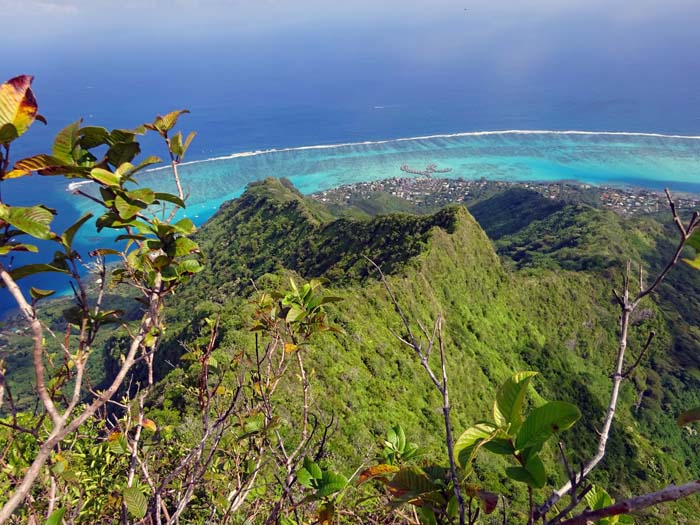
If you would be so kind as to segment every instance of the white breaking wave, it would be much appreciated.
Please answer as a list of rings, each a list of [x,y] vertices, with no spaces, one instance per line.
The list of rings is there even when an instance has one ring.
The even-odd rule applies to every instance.
[[[73,192],[80,188],[80,187],[85,185],[92,184],[92,181],[78,181],[76,182],[72,182],[67,185],[66,191],[69,192]]]
[[[333,149],[358,146],[379,145],[412,141],[419,141],[448,138],[471,137],[505,135],[566,135],[589,136],[611,136],[677,139],[700,140],[700,135],[692,135],[670,134],[639,132],[601,131],[566,130],[515,130],[478,131],[428,135],[413,137],[367,141],[280,148],[274,148],[233,153],[228,155],[181,163],[181,166],[226,160],[238,158],[297,151]],[[169,168],[169,165],[151,169],[146,171],[157,171]]]

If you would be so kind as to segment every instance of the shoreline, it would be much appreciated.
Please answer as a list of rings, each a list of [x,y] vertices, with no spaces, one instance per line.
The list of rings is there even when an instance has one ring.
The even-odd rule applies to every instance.
[[[417,136],[413,137],[403,137],[352,142],[271,148],[236,152],[228,154],[184,162],[180,166],[191,165],[278,153],[313,150],[335,149],[358,146],[379,145],[415,141],[422,141],[438,139],[493,136],[503,135],[507,136],[518,135],[526,136],[534,135],[569,136],[595,136],[620,137],[659,138],[663,139],[700,141],[700,135],[667,134],[652,132],[626,131],[599,131],[577,130],[534,130],[513,129],[509,130],[493,130],[458,132]],[[146,172],[155,172],[171,168],[167,165],[144,170]]]
[[[656,213],[666,208],[666,197],[663,191],[637,186],[596,185],[569,179],[562,179],[551,181],[512,181],[483,178],[475,179],[432,177],[395,177],[382,180],[341,185],[332,189],[312,193],[308,196],[328,205],[352,206],[381,193],[403,200],[416,207],[416,212],[423,208],[427,211],[451,204],[459,203],[467,205],[477,202],[500,192],[515,188],[520,188],[537,192],[547,199],[571,202],[586,203],[601,209],[609,209],[625,217]],[[700,209],[700,193],[673,192],[678,209]]]

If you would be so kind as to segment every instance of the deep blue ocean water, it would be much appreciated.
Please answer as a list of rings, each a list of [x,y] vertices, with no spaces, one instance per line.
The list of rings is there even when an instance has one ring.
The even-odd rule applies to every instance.
[[[154,38],[103,38],[77,52],[70,39],[28,43],[5,58],[0,70],[3,78],[26,72],[36,75],[35,92],[50,126],[35,125],[14,150],[15,158],[48,150],[54,133],[81,116],[87,124],[126,128],[152,120],[155,114],[186,107],[192,112],[181,119],[181,128],[198,132],[181,174],[191,194],[187,214],[201,224],[226,200],[238,196],[248,182],[268,176],[285,176],[306,193],[342,184],[401,175],[401,164],[419,168],[434,162],[455,177],[518,180],[572,179],[595,184],[632,185],[700,193],[700,139],[700,124],[700,38],[696,29],[700,16],[665,8],[654,16],[604,20],[592,14],[573,20],[524,19],[520,13],[488,30],[496,19],[487,13],[466,19],[461,4],[456,12],[406,21],[387,16],[359,26],[319,24],[309,27],[287,27],[272,34],[220,33],[210,37],[178,35],[177,49]],[[2,184],[3,201],[20,205],[42,202],[58,210],[57,231],[74,221],[90,204],[76,201],[61,178],[27,178]],[[79,238],[80,251],[109,240],[86,229]],[[65,280],[49,274],[32,282],[35,286],[65,290]],[[171,184],[165,170],[147,174],[149,185]],[[143,148],[150,154],[166,154],[159,142],[146,137]],[[550,130],[536,133],[497,132],[507,130]],[[11,304],[2,296],[0,311]],[[577,129],[588,133],[556,133]]]

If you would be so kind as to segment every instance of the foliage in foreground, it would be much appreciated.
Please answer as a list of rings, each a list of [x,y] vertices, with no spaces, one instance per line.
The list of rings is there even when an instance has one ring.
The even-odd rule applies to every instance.
[[[322,211],[305,209],[297,195],[281,202],[282,210],[300,212],[302,232],[294,221],[262,238],[266,244],[278,242],[278,257],[272,266],[237,263],[257,272],[291,266],[303,274],[335,276],[349,271],[351,279],[366,279],[372,267],[361,264],[362,256],[375,258],[401,282],[401,271],[413,272],[425,282],[402,286],[396,296],[382,274],[389,301],[371,284],[349,307],[379,313],[373,332],[389,317],[385,306],[396,307],[404,327],[387,332],[413,349],[442,397],[449,467],[441,461],[417,461],[418,448],[407,441],[402,425],[395,425],[388,431],[375,466],[359,465],[349,477],[336,470],[330,438],[338,424],[309,364],[341,357],[339,352],[320,353],[313,340],[330,349],[344,341],[325,308],[339,299],[324,293],[318,280],[256,295],[249,337],[230,344],[221,335],[222,314],[189,317],[190,333],[179,356],[183,365],[158,385],[154,373],[166,329],[164,301],[203,267],[192,223],[176,216],[185,203],[177,168],[193,136],[169,135],[182,111],[170,113],[132,131],[70,125],[59,133],[51,153],[9,163],[9,144],[24,133],[37,116],[29,77],[17,77],[0,88],[1,179],[59,175],[91,182],[98,192],[76,191],[103,207],[95,225],[121,231],[122,247],[93,250],[102,272],[97,297],[90,298],[79,266],[85,262],[71,245],[80,227],[92,219],[88,214],[60,235],[50,230],[54,212],[40,205],[23,208],[2,203],[3,251],[41,251],[24,236],[57,243],[61,249],[50,262],[0,269],[0,276],[32,328],[34,372],[40,409],[35,414],[17,410],[3,369],[1,388],[10,410],[3,420],[3,497],[0,521],[175,523],[179,521],[293,523],[366,520],[375,522],[470,523],[502,522],[493,515],[500,503],[504,521],[572,525],[594,517],[597,524],[630,522],[603,489],[587,483],[597,458],[577,472],[566,467],[570,487],[536,507],[534,490],[556,487],[561,471],[547,472],[556,452],[550,442],[582,416],[571,402],[545,400],[529,388],[535,372],[507,373],[509,362],[482,368],[482,373],[510,376],[497,392],[492,421],[477,422],[453,442],[446,365],[477,359],[476,352],[497,341],[513,344],[520,334],[485,337],[476,326],[485,326],[465,305],[451,304],[459,319],[444,338],[440,313],[431,333],[417,320],[427,345],[417,339],[396,297],[422,303],[429,313],[465,286],[464,274],[456,271],[434,291],[431,276],[451,273],[457,256],[472,275],[465,283],[475,309],[498,311],[493,328],[513,319],[513,298],[531,303],[529,294],[497,300],[490,282],[503,294],[514,281],[500,266],[478,226],[462,209],[449,209],[428,218],[382,217],[370,222],[328,221]],[[56,356],[48,352],[45,334],[52,334],[36,315],[36,304],[53,292],[31,288],[29,302],[15,283],[18,279],[43,271],[65,273],[74,279],[76,307],[65,312],[65,336]],[[132,162],[141,151],[136,137],[149,129],[165,140],[179,195],[172,195],[134,186],[137,172],[157,161],[150,157],[135,166]],[[632,292],[628,270],[618,301],[622,310],[620,342],[610,404],[599,446],[605,447],[620,385],[640,363],[653,335],[630,368],[623,368],[631,312],[661,281]],[[108,387],[97,392],[85,379],[97,332],[105,323],[121,325],[126,343]],[[109,254],[121,260],[111,272],[111,284],[133,286],[144,306],[135,322],[123,317],[123,312],[102,308]],[[700,250],[697,215],[685,224],[673,212],[682,240],[660,279],[678,262],[686,246]],[[514,480],[511,509],[500,495],[485,488],[496,474]],[[523,329],[529,341],[538,341],[552,325],[546,317]],[[693,493],[688,488],[646,503],[624,502],[632,510]],[[402,253],[385,248],[400,238],[405,225],[410,235]],[[480,449],[498,456],[479,471],[475,461]],[[439,348],[442,379],[433,376],[432,348]],[[590,295],[593,279],[582,278],[580,296]],[[700,255],[687,256],[686,263],[699,268]],[[542,308],[561,315],[563,302]],[[697,419],[693,409],[680,417],[683,423]],[[462,355],[447,356],[445,346],[462,349]],[[580,303],[566,306],[575,319]],[[439,419],[425,432],[440,433]],[[545,302],[553,298],[549,289],[538,295]],[[274,202],[291,195],[283,187]],[[425,395],[425,411],[430,412],[431,394]],[[290,242],[289,232],[298,233],[297,246]],[[565,493],[571,497],[566,507],[559,502]],[[260,203],[242,210],[260,212]],[[379,396],[373,401],[380,406],[389,401]],[[526,487],[527,502],[517,484]],[[468,376],[472,364],[461,365]],[[511,458],[506,467],[498,457]],[[540,348],[522,352],[534,356]]]

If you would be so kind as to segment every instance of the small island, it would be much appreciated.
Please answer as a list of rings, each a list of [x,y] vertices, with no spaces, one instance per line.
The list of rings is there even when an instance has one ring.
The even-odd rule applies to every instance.
[[[426,177],[430,177],[435,174],[443,174],[451,172],[452,168],[438,169],[436,164],[429,164],[425,169],[421,170],[417,170],[410,168],[406,163],[400,167],[400,170],[406,173],[411,174],[418,175]]]

